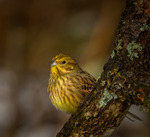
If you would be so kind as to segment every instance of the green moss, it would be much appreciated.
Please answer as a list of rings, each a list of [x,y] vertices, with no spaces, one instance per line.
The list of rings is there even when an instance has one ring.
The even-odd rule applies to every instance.
[[[121,45],[122,45],[122,39],[120,39],[119,41],[118,39],[118,44],[116,48],[117,54],[119,51],[119,50],[123,49]]]
[[[118,68],[114,68],[114,73],[117,74],[118,72]]]
[[[99,80],[101,76],[97,76],[99,77],[95,80],[98,81]]]
[[[98,106],[99,108],[104,107],[108,104],[107,103],[113,99],[117,99],[118,98],[116,94],[112,93],[109,92],[107,88],[105,88],[104,91],[103,95],[100,99],[98,103]]]
[[[145,31],[150,29],[150,28],[147,24],[143,24],[143,25],[140,29],[141,31]]]
[[[114,69],[111,73],[111,74],[115,74],[115,76],[120,77],[121,75],[119,71],[118,73],[118,68],[114,68]]]
[[[77,120],[75,123],[75,127],[78,123],[78,122]]]
[[[138,44],[133,41],[127,45],[127,47],[128,55],[126,56],[130,57],[130,58],[133,62],[133,58],[138,58],[139,57],[137,52],[135,50],[141,51],[142,50],[142,46],[141,48],[140,44]]]
[[[115,51],[113,50],[111,54],[111,58],[113,58],[115,56],[115,52],[116,50],[118,54],[120,50],[123,49],[121,45],[122,45],[122,39],[120,39],[119,41],[118,39],[118,44],[115,49]]]
[[[114,49],[111,54],[111,58],[113,58],[115,55]]]
[[[126,21],[122,21],[122,24],[126,24]]]
[[[106,81],[103,81],[101,83],[103,87],[106,83]]]
[[[94,135],[92,134],[88,137],[94,137]]]

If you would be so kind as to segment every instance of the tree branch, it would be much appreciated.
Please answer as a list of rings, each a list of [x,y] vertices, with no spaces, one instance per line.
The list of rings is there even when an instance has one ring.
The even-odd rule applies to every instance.
[[[81,137],[85,136],[94,137],[98,136],[105,137],[109,136],[120,124],[132,104],[144,106],[148,112],[150,109],[149,93],[150,91],[150,25],[150,2],[147,0],[128,0],[126,8],[122,16],[121,20],[116,37],[115,43],[115,47],[107,63],[105,64],[103,73],[97,83],[97,88],[92,91],[85,99],[76,112],[72,115],[68,121],[57,135],[57,137]]]

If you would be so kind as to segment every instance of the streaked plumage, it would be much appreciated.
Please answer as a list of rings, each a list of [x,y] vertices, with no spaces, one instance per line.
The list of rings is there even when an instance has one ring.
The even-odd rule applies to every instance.
[[[83,101],[84,97],[88,95],[96,85],[96,81],[95,78],[85,71],[81,69],[77,62],[71,57],[67,55],[61,54],[58,55],[52,59],[51,66],[50,77],[48,87],[49,96],[51,100],[51,101],[56,108],[60,110],[68,113],[72,113],[75,112],[81,102]]]

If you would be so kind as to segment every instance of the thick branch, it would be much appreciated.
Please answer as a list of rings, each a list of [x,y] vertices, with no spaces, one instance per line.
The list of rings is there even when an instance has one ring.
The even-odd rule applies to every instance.
[[[70,136],[81,137],[85,136],[94,137],[98,136],[105,137],[109,136],[120,124],[132,104],[141,105],[145,106],[149,111],[149,100],[147,96],[150,91],[150,33],[149,29],[150,19],[150,2],[147,0],[143,0],[141,3],[141,0],[128,0],[126,9],[123,14],[122,17],[117,34],[115,42],[115,47],[113,51],[109,60],[104,67],[104,70],[100,78],[97,83],[97,88],[93,90],[90,95],[86,97],[84,101],[79,107],[77,111],[71,116],[69,120],[64,126],[61,131],[57,135],[57,137],[66,137]]]

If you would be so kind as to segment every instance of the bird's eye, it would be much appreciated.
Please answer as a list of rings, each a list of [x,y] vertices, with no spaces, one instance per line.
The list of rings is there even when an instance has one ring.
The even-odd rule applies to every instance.
[[[66,62],[67,61],[62,61],[62,64],[65,64]]]

